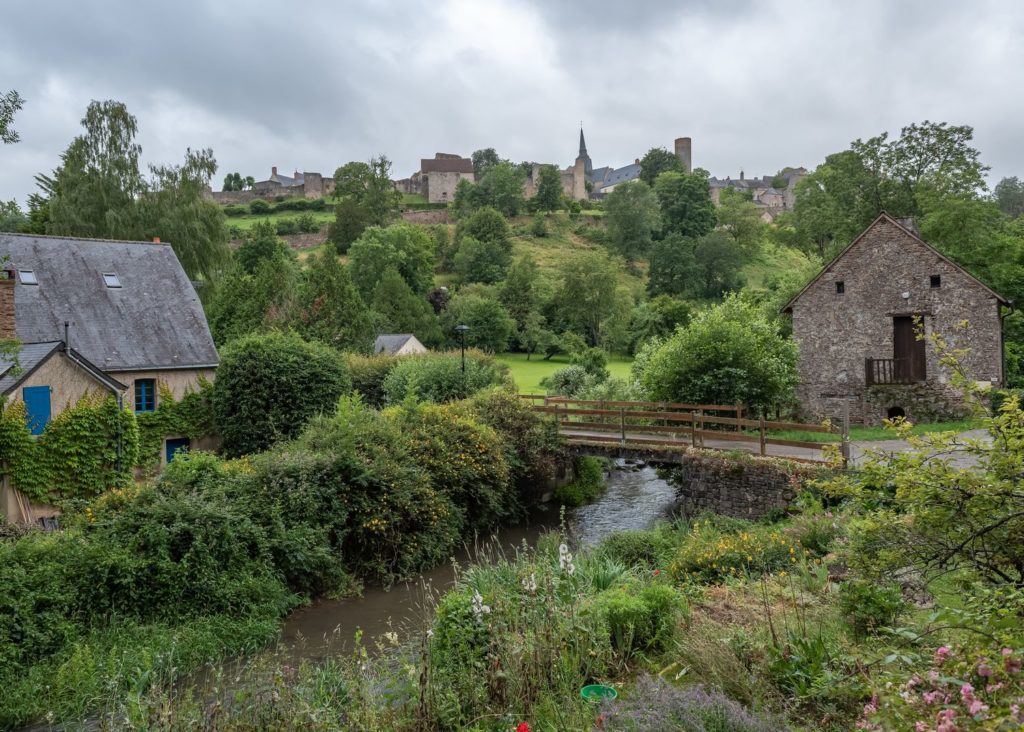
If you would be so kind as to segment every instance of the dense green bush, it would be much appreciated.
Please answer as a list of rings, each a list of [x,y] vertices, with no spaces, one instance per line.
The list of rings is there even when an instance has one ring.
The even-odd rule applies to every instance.
[[[223,351],[214,391],[214,410],[225,453],[232,456],[258,452],[283,439],[295,437],[310,418],[333,407],[339,397],[351,390],[350,378],[341,355],[325,345],[303,341],[299,336],[277,333],[247,335],[229,344]]]
[[[400,357],[393,356],[383,353],[370,356],[355,354],[346,354],[345,358],[352,382],[352,388],[355,393],[359,394],[367,405],[376,408],[383,408],[386,400],[383,388],[384,381],[393,368],[399,363]]]
[[[723,303],[697,314],[690,323],[662,342],[655,340],[642,349],[634,366],[634,375],[644,390],[648,399],[705,404],[746,404],[761,411],[790,403],[797,380],[796,368],[798,352],[795,341],[780,336],[777,324],[769,321],[758,308],[734,296],[728,296]]]
[[[542,379],[541,383],[545,388],[548,394],[569,397],[578,397],[582,393],[596,384],[596,379],[582,365],[571,365],[555,371]]]
[[[861,579],[852,578],[841,583],[839,589],[839,608],[857,637],[863,637],[882,628],[893,626],[907,607],[903,599],[900,587],[894,583],[879,584]]]
[[[246,215],[250,210],[247,206],[240,204],[231,204],[224,206],[223,211],[227,217],[237,217]]]
[[[512,392],[496,389],[481,391],[472,398],[470,404],[478,418],[498,432],[502,439],[511,479],[523,498],[537,495],[556,478],[562,462],[565,458],[564,449],[555,420],[533,411],[527,403]]]
[[[255,215],[265,215],[270,213],[272,209],[272,205],[268,202],[262,199],[256,199],[249,203],[249,211]]]
[[[674,634],[677,620],[685,605],[683,598],[674,588],[664,584],[646,584],[641,586],[625,585],[601,592],[590,603],[588,610],[601,618],[607,630],[612,647],[622,655],[628,657],[639,651],[655,651],[664,649]]]
[[[299,233],[299,227],[295,218],[280,218],[275,221],[275,227],[277,235],[291,235]]]
[[[599,545],[600,552],[630,567],[636,567],[653,570],[665,565],[670,557],[675,544],[663,529],[640,531],[642,530],[616,532],[606,537]]]
[[[605,474],[607,461],[600,458],[584,456],[576,459],[574,468],[575,476],[573,480],[557,487],[554,492],[554,498],[562,504],[574,507],[583,505],[592,501],[600,495],[606,488]]]
[[[456,510],[459,529],[481,530],[515,514],[521,508],[510,482],[509,470],[499,435],[490,427],[480,423],[466,404],[429,405],[405,405],[385,413],[385,418],[393,423],[403,438],[413,459],[427,472],[434,487],[449,497]]]
[[[396,405],[411,397],[424,401],[442,403],[466,398],[483,389],[494,386],[506,386],[509,382],[507,367],[478,351],[467,351],[465,358],[465,372],[462,371],[461,355],[456,353],[437,353],[402,358],[384,380],[383,387],[387,404]]]

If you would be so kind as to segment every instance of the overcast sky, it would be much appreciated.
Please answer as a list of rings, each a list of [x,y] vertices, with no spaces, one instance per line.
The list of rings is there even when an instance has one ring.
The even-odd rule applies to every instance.
[[[331,173],[340,163],[385,152],[394,162],[394,177],[405,177],[437,151],[467,154],[481,147],[495,147],[503,157],[569,165],[576,155],[581,120],[594,166],[627,164],[653,146],[672,148],[674,137],[692,136],[694,164],[718,176],[771,174],[786,165],[813,167],[854,140],[927,119],[972,125],[992,183],[1007,175],[1024,175],[1024,2],[862,0],[858,2],[663,0],[439,0],[435,2],[365,2],[182,0],[161,3],[84,0],[5,2],[0,10],[0,93],[13,87],[28,101],[14,123],[23,141],[0,147],[0,199],[23,198],[34,189],[33,174],[54,169],[91,99],[121,99],[138,119],[145,162],[179,163],[186,148],[211,147],[221,167],[214,188],[230,170],[265,179],[272,167]]]

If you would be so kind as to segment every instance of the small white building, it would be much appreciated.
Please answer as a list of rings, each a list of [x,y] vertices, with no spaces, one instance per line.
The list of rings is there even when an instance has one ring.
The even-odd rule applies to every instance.
[[[383,353],[387,355],[402,356],[426,353],[428,349],[412,334],[385,334],[377,337],[374,344],[374,354]]]

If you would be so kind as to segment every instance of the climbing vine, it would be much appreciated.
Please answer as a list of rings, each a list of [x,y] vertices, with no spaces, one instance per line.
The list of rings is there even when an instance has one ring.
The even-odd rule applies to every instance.
[[[119,408],[115,397],[98,394],[86,394],[72,407],[56,415],[37,438],[33,439],[26,425],[26,409],[22,402],[10,403],[0,414],[0,462],[16,487],[30,499],[50,503],[59,503],[68,499],[93,497],[111,488],[124,487],[132,483],[134,467],[138,459],[139,431],[134,415],[128,410]]]
[[[165,437],[180,435],[193,440],[216,433],[212,408],[212,383],[200,376],[197,390],[188,389],[181,400],[176,400],[167,384],[160,381],[158,385],[159,397],[156,411],[135,414],[139,427],[139,467],[149,475],[159,470]]]

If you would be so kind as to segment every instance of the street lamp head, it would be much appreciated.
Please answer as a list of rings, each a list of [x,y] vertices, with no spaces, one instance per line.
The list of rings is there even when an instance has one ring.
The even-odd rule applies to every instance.
[[[471,329],[470,328],[470,327],[464,324],[460,324],[456,326],[455,325],[455,330],[460,333],[464,333]]]

